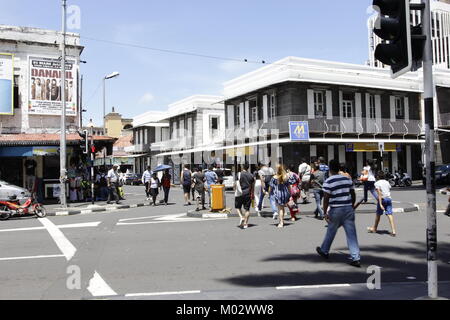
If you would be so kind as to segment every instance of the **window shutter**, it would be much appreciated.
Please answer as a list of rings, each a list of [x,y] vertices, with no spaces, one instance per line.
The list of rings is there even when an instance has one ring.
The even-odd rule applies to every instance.
[[[355,109],[356,115],[355,113],[356,121],[361,124],[362,120],[362,97],[361,93],[356,93],[355,96]],[[358,123],[358,128],[359,130],[359,125]]]
[[[339,115],[341,119],[343,116],[343,92],[341,89],[339,92]]]
[[[312,89],[308,89],[307,91],[308,107],[308,119],[315,119],[314,101],[314,92]]]
[[[234,127],[234,105],[229,105],[227,106],[228,118],[228,128],[231,129]]]
[[[244,116],[244,103],[240,103],[240,109],[239,107],[240,115],[239,113],[240,121],[240,128],[244,128],[245,127]]]
[[[249,101],[246,101],[245,104],[245,128],[246,130],[249,129],[250,125],[250,105]]]
[[[376,116],[377,122],[379,122],[381,123],[382,114],[381,113],[381,96],[379,95],[375,95],[375,100]]]
[[[268,107],[268,97],[269,96],[265,95],[263,97],[263,122],[266,123],[268,122],[268,116],[269,112]]]
[[[333,104],[332,95],[332,91],[326,91],[326,108],[327,118],[328,120],[332,120],[333,118]]]
[[[390,120],[391,122],[395,122],[396,121],[396,117],[395,102],[395,96],[390,96]]]
[[[404,100],[405,117],[405,122],[408,123],[409,123],[410,117],[409,102],[409,98],[407,97],[405,97]]]

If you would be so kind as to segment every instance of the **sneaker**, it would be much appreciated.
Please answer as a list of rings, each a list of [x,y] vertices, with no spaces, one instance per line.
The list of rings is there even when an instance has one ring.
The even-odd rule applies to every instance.
[[[206,207],[202,207],[202,210],[207,210],[207,208]]]
[[[194,211],[199,212],[200,210],[200,208],[196,208],[196,210]]]
[[[325,254],[320,247],[317,247],[316,250],[318,254],[322,257],[326,259],[329,259],[329,254]]]
[[[248,229],[248,225],[244,225],[243,227],[244,231],[246,229]]]
[[[355,261],[353,261],[349,263],[350,265],[357,268],[361,268],[361,264],[359,260]]]
[[[279,219],[278,218],[279,214],[278,213],[274,213],[273,216],[273,220]]]

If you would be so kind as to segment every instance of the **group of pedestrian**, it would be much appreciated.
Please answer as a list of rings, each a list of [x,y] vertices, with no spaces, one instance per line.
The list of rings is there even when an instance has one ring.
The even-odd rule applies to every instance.
[[[167,206],[169,202],[169,195],[172,184],[172,177],[169,170],[165,170],[163,174],[161,179],[159,179],[158,174],[152,171],[150,166],[148,166],[146,171],[143,174],[142,178],[142,182],[145,187],[145,194],[146,192],[147,201],[152,201],[152,205],[155,206],[157,205],[157,199],[161,189],[164,193],[164,198],[163,203]]]
[[[196,201],[197,207],[195,211],[206,210],[206,202],[210,208],[211,207],[212,191],[211,186],[223,182],[223,173],[219,170],[215,170],[214,166],[209,166],[207,170],[203,171],[201,167],[195,167],[192,172],[189,165],[185,165],[180,176],[180,181],[183,189],[185,205],[183,206],[189,206],[193,204],[190,201],[192,195],[192,201]]]

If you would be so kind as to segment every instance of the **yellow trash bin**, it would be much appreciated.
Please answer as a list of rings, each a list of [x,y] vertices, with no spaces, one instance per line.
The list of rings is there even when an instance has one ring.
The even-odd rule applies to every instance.
[[[211,185],[211,210],[214,211],[220,211],[224,210],[226,206],[225,195],[225,186],[223,185]]]

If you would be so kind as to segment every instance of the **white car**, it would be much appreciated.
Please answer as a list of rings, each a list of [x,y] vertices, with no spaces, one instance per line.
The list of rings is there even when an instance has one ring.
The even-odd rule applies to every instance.
[[[223,176],[224,181],[225,189],[233,189],[234,187],[235,180],[231,169],[224,169],[224,178]]]
[[[0,200],[1,200],[5,201],[10,200],[11,197],[15,197],[18,200],[23,200],[28,199],[31,195],[29,191],[23,188],[13,185],[10,184],[4,181],[0,180]]]

